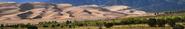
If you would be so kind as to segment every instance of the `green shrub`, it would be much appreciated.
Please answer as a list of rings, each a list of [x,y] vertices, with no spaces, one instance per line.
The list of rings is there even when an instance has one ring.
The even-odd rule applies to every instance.
[[[2,25],[1,23],[0,27],[4,27],[3,23]]]
[[[166,22],[167,24],[166,20],[161,19],[157,19],[157,25],[160,27],[165,27]]]
[[[103,25],[107,28],[109,28],[113,26],[115,24],[111,23],[106,23]]]
[[[30,25],[26,28],[29,29],[39,29],[37,28],[39,27]]]
[[[150,18],[148,21],[148,25],[151,27],[156,27],[157,24],[157,20],[153,18]]]

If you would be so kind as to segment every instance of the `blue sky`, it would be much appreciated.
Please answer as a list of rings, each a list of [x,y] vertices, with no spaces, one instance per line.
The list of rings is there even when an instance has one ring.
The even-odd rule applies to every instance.
[[[0,2],[15,2],[20,3],[31,2],[48,2],[50,0],[0,0]]]

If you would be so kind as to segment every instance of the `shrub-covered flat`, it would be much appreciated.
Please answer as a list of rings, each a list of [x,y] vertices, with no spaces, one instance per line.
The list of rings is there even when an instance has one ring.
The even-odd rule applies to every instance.
[[[13,25],[1,24],[0,28],[2,29],[13,28],[11,29],[15,28],[22,29],[28,29],[26,28],[30,29],[28,28],[35,29],[33,28],[37,29],[35,28],[40,29],[183,29],[185,25],[185,15],[184,15],[185,13],[176,13],[174,14],[170,14],[170,15],[168,14],[153,16],[137,17],[125,18],[120,18],[109,20],[94,20],[80,21],[67,21],[63,23],[55,22],[57,21],[45,22],[41,22],[38,24],[15,24]]]
[[[104,27],[101,29],[171,29],[173,28],[168,26],[164,27],[150,27],[146,24],[134,24],[130,25],[116,25],[110,28],[106,28]],[[38,27],[38,29],[99,29],[99,27],[95,26],[83,26],[79,27],[71,28],[63,27],[65,28],[57,27]],[[16,28],[10,27],[8,28],[9,27],[3,29],[27,29],[26,27],[24,28]],[[0,28],[2,29],[4,28]]]

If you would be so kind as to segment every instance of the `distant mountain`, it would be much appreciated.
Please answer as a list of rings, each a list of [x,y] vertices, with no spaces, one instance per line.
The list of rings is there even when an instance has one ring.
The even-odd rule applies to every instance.
[[[170,11],[179,11],[184,9],[185,11],[184,7],[185,9],[185,0],[52,0],[53,3],[71,3],[77,5],[90,4],[104,5],[127,5],[133,8],[134,8],[146,11],[151,12],[157,12]]]
[[[105,5],[127,5],[133,8],[146,11],[151,12],[156,12],[171,11],[178,11],[185,10],[185,0],[0,0],[1,1],[14,1],[19,3],[30,2],[41,2],[56,3],[70,3],[76,5],[85,5],[90,4]]]

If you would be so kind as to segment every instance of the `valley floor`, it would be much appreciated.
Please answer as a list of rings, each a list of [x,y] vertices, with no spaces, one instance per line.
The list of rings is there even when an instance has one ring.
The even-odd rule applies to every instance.
[[[116,25],[110,28],[106,28],[104,27],[101,29],[172,29],[172,27],[170,27],[167,25],[164,27],[150,27],[146,24],[133,24],[131,25]],[[55,27],[50,28],[48,27],[38,27],[38,29],[99,29],[99,27],[95,26],[82,26],[84,27],[79,27],[71,28],[63,27],[65,28]],[[26,28],[3,28],[4,29],[28,29]],[[2,28],[1,28],[1,29],[2,29]]]

